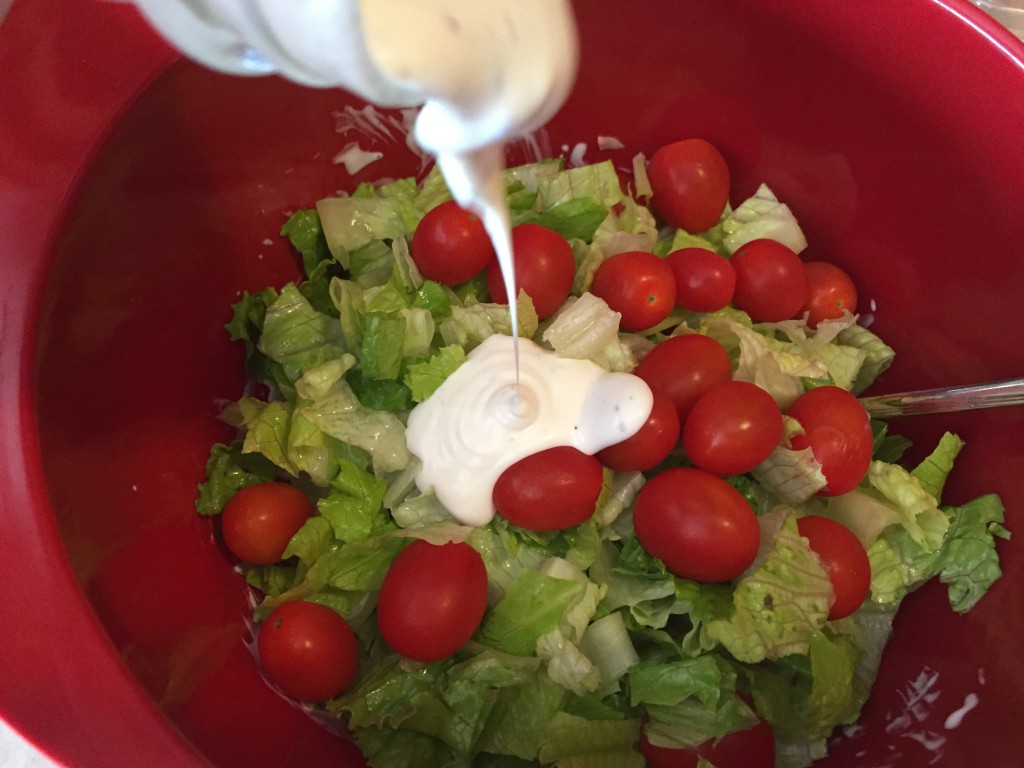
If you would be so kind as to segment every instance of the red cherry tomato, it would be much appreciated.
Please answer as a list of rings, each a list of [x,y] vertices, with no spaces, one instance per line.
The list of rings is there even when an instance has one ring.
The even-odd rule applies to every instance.
[[[768,239],[757,239],[744,244],[733,254],[731,262],[736,272],[736,284],[733,299],[734,307],[747,312],[755,322],[776,322],[792,318],[803,308],[808,292],[807,278],[803,262],[796,253],[782,243]]]
[[[654,398],[651,414],[637,433],[623,441],[597,452],[596,456],[603,465],[615,471],[645,471],[653,468],[666,459],[679,440],[680,426],[677,412],[670,398],[659,390],[652,390]]]
[[[730,380],[732,373],[731,362],[727,352],[719,342],[701,334],[689,334],[669,338],[659,343],[641,360],[634,372],[653,389],[666,393],[675,406],[681,425],[698,398],[716,384]]]
[[[676,304],[684,308],[696,312],[712,312],[727,306],[732,300],[736,283],[736,272],[730,261],[715,252],[702,248],[685,248],[669,253],[665,260],[674,273],[676,287]]]
[[[717,768],[775,768],[775,744],[772,728],[768,722],[761,720],[753,727],[728,734],[718,741],[710,740],[690,749],[678,749],[656,746],[650,743],[645,732],[641,732],[641,750],[650,768],[696,768],[701,757],[710,762]]]
[[[702,396],[693,407],[683,426],[683,447],[688,457],[697,467],[718,475],[736,475],[751,471],[768,457],[782,438],[783,424],[781,412],[775,401],[767,392],[756,385],[740,381],[729,381],[717,385]]]
[[[267,678],[286,695],[298,701],[320,702],[336,696],[349,686],[356,672],[359,656],[357,642],[346,620],[332,609],[316,603],[294,601],[282,604],[273,611],[261,627],[257,642],[259,656]]]
[[[248,563],[264,565],[280,561],[284,551],[293,536],[312,514],[312,507],[307,497],[297,488],[282,482],[268,482],[246,486],[235,493],[224,507],[221,520],[221,530],[224,541],[229,550],[240,559]]]
[[[650,328],[665,319],[676,304],[676,283],[672,270],[667,263],[653,254],[641,251],[629,251],[613,255],[601,264],[594,276],[590,292],[605,301],[611,309],[621,314],[620,328],[629,332],[641,331]]]
[[[803,307],[808,314],[807,322],[811,328],[815,328],[823,320],[840,318],[846,310],[855,314],[857,305],[857,290],[852,280],[847,273],[835,265],[825,262],[806,262],[804,266],[808,284],[808,294]]]
[[[663,146],[654,153],[648,166],[648,175],[653,194],[651,201],[654,208],[668,224],[693,233],[705,232],[717,223],[728,201],[730,180],[728,166],[719,151],[704,139],[688,139]]]
[[[479,553],[464,542],[438,545],[417,538],[395,558],[386,575],[379,595],[377,613],[378,626],[385,642],[399,654],[424,663],[440,660],[453,654],[470,639],[480,624],[487,605],[487,577],[485,565]]]
[[[741,574],[754,560],[760,540],[760,529],[753,509],[738,491],[721,478],[701,470],[687,467],[679,467],[666,470],[650,479],[642,488],[634,504],[634,528],[640,544],[652,555],[662,560],[669,571],[679,577],[702,582],[718,582],[730,580]]]
[[[446,285],[455,285],[468,281],[483,271],[494,257],[494,249],[481,220],[474,214],[462,208],[454,201],[447,201],[436,206],[426,213],[417,226],[410,245],[412,259],[424,277]]]
[[[823,562],[831,580],[835,594],[835,599],[827,617],[832,620],[843,618],[857,610],[867,597],[870,588],[871,574],[869,559],[862,543],[849,529],[834,520],[818,516],[806,516],[797,520],[798,530],[801,536],[807,539],[810,547]]]
[[[582,523],[593,514],[603,484],[603,469],[598,459],[569,446],[559,446],[530,455],[513,464],[502,473],[495,484],[493,492],[493,502],[497,511],[510,522],[520,527],[536,531],[562,530]]]
[[[572,288],[575,275],[575,259],[568,243],[561,235],[540,225],[527,222],[512,229],[513,262],[518,289],[525,291],[532,299],[539,318],[543,319],[553,313],[563,304]],[[496,260],[492,260],[487,268],[486,283],[492,299],[495,303],[509,303],[500,268]]]
[[[818,495],[831,496],[844,494],[858,486],[866,474],[872,458],[873,439],[869,416],[856,397],[842,388],[833,386],[821,386],[810,390],[797,398],[787,409],[787,414],[798,421],[805,433],[793,436],[790,443],[795,450],[802,450],[809,446],[815,459],[821,464],[827,483]]]

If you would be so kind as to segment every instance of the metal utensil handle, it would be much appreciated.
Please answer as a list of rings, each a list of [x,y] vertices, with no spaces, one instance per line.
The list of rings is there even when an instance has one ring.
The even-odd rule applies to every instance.
[[[861,403],[872,417],[889,418],[912,415],[953,412],[1024,404],[1024,377],[968,386],[956,386],[860,398]]]

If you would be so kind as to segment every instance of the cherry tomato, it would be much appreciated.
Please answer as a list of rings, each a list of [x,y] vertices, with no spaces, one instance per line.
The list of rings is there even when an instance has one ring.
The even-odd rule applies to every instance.
[[[602,263],[595,274],[589,291],[605,301],[611,309],[621,314],[620,328],[629,332],[641,331],[650,328],[665,319],[676,304],[676,283],[671,267],[664,261],[653,254],[641,251],[627,251],[612,256]]]
[[[701,582],[718,582],[730,580],[741,574],[754,560],[760,540],[760,529],[753,509],[738,491],[721,478],[699,469],[678,467],[667,469],[648,480],[639,493],[634,505],[634,528],[640,544],[652,555],[662,560],[669,571],[679,577]]]
[[[683,448],[695,466],[717,475],[736,475],[751,471],[769,456],[782,438],[783,424],[781,412],[771,395],[756,385],[741,381],[728,381],[717,385],[704,394],[693,407],[683,426]]]
[[[259,656],[267,678],[286,695],[298,701],[323,701],[338,695],[349,686],[357,670],[359,653],[356,639],[346,620],[332,609],[320,604],[300,601],[286,602],[275,608],[260,629],[257,642]]]
[[[775,768],[775,744],[772,728],[767,721],[762,720],[750,728],[728,734],[716,742],[713,739],[689,749],[678,749],[656,746],[650,743],[645,732],[641,732],[641,750],[650,768],[697,768],[700,758],[704,758],[718,768]]]
[[[808,284],[808,294],[803,307],[808,314],[807,322],[811,328],[815,328],[823,320],[840,318],[846,310],[855,314],[857,305],[857,290],[852,280],[847,273],[835,265],[825,262],[806,262],[804,266]]]
[[[665,260],[674,273],[676,287],[676,304],[686,309],[697,312],[712,312],[727,306],[732,300],[736,282],[736,272],[729,260],[714,252],[703,248],[685,248],[669,253]]]
[[[654,390],[659,390],[667,394],[675,406],[681,425],[698,398],[717,383],[730,380],[732,373],[731,362],[727,352],[719,342],[701,334],[687,334],[669,338],[659,343],[641,360],[634,372]]]
[[[670,398],[659,390],[652,390],[654,398],[651,414],[637,433],[621,442],[599,451],[596,456],[603,465],[615,471],[645,471],[653,468],[666,459],[679,440],[680,426],[677,412]]]
[[[603,469],[598,459],[569,446],[559,446],[530,455],[513,464],[502,473],[495,484],[493,492],[493,502],[497,511],[510,522],[520,527],[535,531],[562,530],[582,523],[592,515],[603,485]]]
[[[482,558],[471,546],[463,542],[439,545],[417,538],[395,558],[386,575],[379,595],[377,613],[378,626],[385,642],[399,654],[424,663],[440,660],[453,654],[470,639],[480,624],[487,605],[487,574]]]
[[[798,421],[805,433],[793,436],[791,446],[798,451],[809,446],[815,459],[820,463],[828,485],[818,493],[824,497],[844,494],[858,486],[866,474],[872,458],[873,439],[869,416],[856,397],[842,388],[833,386],[821,386],[810,390],[799,396],[787,409],[787,414]]]
[[[468,281],[483,271],[494,257],[494,249],[481,220],[474,214],[462,208],[454,201],[447,201],[436,206],[426,213],[417,226],[410,245],[412,259],[424,277],[446,285],[455,285]]]
[[[540,225],[527,223],[512,228],[512,239],[514,269],[518,288],[526,292],[532,299],[539,318],[543,319],[556,311],[566,300],[572,287],[575,275],[575,260],[571,247],[561,235]],[[490,262],[486,275],[486,283],[492,299],[495,303],[509,303],[499,265],[496,259]]]
[[[312,514],[312,507],[307,497],[297,488],[282,482],[266,482],[243,487],[226,504],[222,514],[221,530],[224,541],[229,550],[240,559],[248,563],[264,565],[279,562],[292,537]]]
[[[771,239],[757,239],[744,244],[732,255],[731,262],[736,272],[736,284],[733,299],[734,306],[748,313],[755,322],[776,322],[792,318],[803,308],[808,294],[807,278],[803,262],[796,253],[783,244]]]
[[[705,232],[717,223],[728,201],[730,180],[728,167],[723,157],[715,147],[705,140],[693,138],[666,145],[657,150],[651,158],[648,169],[648,175],[653,194],[651,201],[654,208],[669,225],[694,233]]]
[[[867,597],[870,588],[871,574],[869,559],[862,543],[849,529],[832,519],[810,515],[797,519],[798,530],[801,536],[807,539],[810,547],[822,560],[832,582],[835,598],[828,615],[829,620],[844,618],[857,610]]]

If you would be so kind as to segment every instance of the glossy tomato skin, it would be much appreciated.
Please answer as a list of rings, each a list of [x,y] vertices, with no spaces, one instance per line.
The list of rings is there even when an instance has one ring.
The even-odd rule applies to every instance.
[[[725,348],[717,341],[701,334],[687,334],[669,338],[657,344],[640,362],[634,372],[654,390],[660,390],[669,396],[676,408],[681,425],[698,398],[715,385],[730,379],[732,374],[731,362]]]
[[[656,746],[650,743],[645,732],[641,732],[641,749],[649,768],[697,768],[701,756],[718,768],[775,768],[775,743],[772,729],[769,723],[761,719],[754,727],[728,734],[717,742],[710,740],[690,749],[678,749]]]
[[[791,437],[791,445],[796,451],[810,447],[814,457],[821,465],[827,484],[818,494],[824,496],[843,495],[858,486],[868,472],[873,450],[873,438],[869,416],[855,396],[840,387],[822,386],[809,390],[795,400],[787,410],[787,415],[797,420],[805,432]]]
[[[593,514],[603,484],[603,470],[599,460],[570,446],[558,446],[530,455],[513,464],[500,475],[493,489],[493,502],[496,510],[512,524],[534,531],[551,531],[565,529],[582,523]]]
[[[225,506],[221,518],[221,534],[228,549],[240,559],[249,563],[263,565],[272,564],[281,560],[283,553],[292,537],[312,514],[313,510],[308,498],[297,488],[282,482],[266,482],[243,487],[233,495]]]
[[[487,574],[482,558],[471,546],[463,542],[438,545],[417,538],[395,558],[386,575],[379,595],[377,613],[378,626],[385,642],[396,652],[414,660],[426,663],[446,658],[463,646],[472,636],[481,622],[487,603]]]
[[[621,442],[599,451],[596,456],[603,465],[615,471],[645,471],[655,467],[667,458],[678,442],[680,433],[680,426],[677,412],[670,398],[659,390],[652,390],[654,399],[650,416],[637,433]]]
[[[568,243],[561,235],[543,226],[526,222],[513,228],[511,238],[513,250],[513,259],[518,289],[526,292],[532,299],[539,318],[543,319],[554,313],[564,302],[571,291],[575,275],[575,259]],[[487,267],[486,280],[487,287],[493,301],[497,303],[509,303],[499,265],[494,258]]]
[[[494,249],[480,218],[459,206],[455,201],[446,201],[436,206],[426,213],[417,226],[410,245],[411,257],[424,277],[449,286],[466,282],[483,271],[494,257]]]
[[[669,571],[679,577],[706,583],[727,581],[741,574],[754,560],[760,540],[760,529],[753,509],[738,491],[719,477],[699,469],[687,467],[669,468],[648,480],[638,495],[634,505],[634,528],[639,542],[652,555],[662,560]]]
[[[284,693],[297,701],[318,702],[337,696],[349,686],[355,675],[358,665],[359,655],[357,642],[346,620],[332,609],[320,604],[300,601],[284,602],[274,610],[261,627],[257,640],[258,652],[266,677]]]
[[[676,304],[676,282],[672,270],[665,261],[651,253],[640,251],[628,251],[613,255],[603,262],[596,271],[589,291],[605,301],[611,309],[621,314],[620,328],[628,332],[637,332],[653,327],[667,317]]]
[[[714,146],[703,139],[692,138],[662,146],[652,155],[648,169],[648,175],[653,194],[651,203],[660,216],[669,224],[692,233],[705,232],[717,223],[728,201],[730,181],[729,170],[724,158]]]
[[[855,314],[858,301],[857,289],[853,281],[847,273],[837,266],[830,263],[813,261],[804,264],[808,285],[808,291],[803,310],[808,313],[807,320],[808,326],[815,329],[821,321],[841,317],[845,311]]]
[[[678,306],[696,312],[712,312],[724,308],[732,301],[736,283],[736,272],[730,261],[717,253],[703,248],[684,248],[669,253],[665,260],[673,272],[676,285],[676,302]]]
[[[810,547],[823,562],[833,585],[835,598],[828,615],[829,620],[844,618],[855,612],[869,595],[871,576],[870,564],[864,545],[850,530],[840,523],[828,518],[810,515],[797,519],[798,530],[801,536],[807,539]]]
[[[757,239],[744,244],[733,254],[731,261],[736,273],[736,284],[733,299],[734,307],[747,312],[755,322],[777,322],[795,317],[804,306],[808,292],[807,278],[803,262],[796,253],[783,244],[771,239]]]
[[[695,466],[717,475],[736,475],[749,472],[763,462],[780,442],[783,432],[782,414],[774,399],[764,390],[753,384],[741,381],[728,381],[717,385],[704,394],[693,407],[683,426],[683,446],[686,454]]]

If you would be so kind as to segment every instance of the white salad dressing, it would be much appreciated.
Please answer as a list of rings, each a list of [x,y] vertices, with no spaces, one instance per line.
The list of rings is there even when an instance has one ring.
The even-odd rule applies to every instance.
[[[479,216],[493,242],[506,285],[513,330],[518,326],[509,218],[504,189],[504,142],[540,127],[562,105],[575,79],[578,47],[573,15],[566,0],[189,0],[134,0],[149,20],[187,54],[219,70],[250,75],[277,73],[306,85],[343,88],[384,107],[421,105],[412,130],[418,145],[434,155],[456,201]],[[465,523],[484,524],[492,517],[491,492],[499,473],[517,460],[545,448],[571,444],[588,454],[633,435],[647,419],[652,405],[651,392],[641,380],[626,374],[609,374],[587,361],[560,359],[527,341],[521,345],[516,336],[487,339],[432,397],[412,411],[408,433],[409,449],[424,461],[417,483],[421,489],[433,488],[452,513]],[[339,155],[339,161],[365,161],[367,157]]]
[[[570,445],[589,455],[634,435],[649,417],[653,402],[652,392],[642,379],[627,373],[610,373],[590,361],[558,357],[529,340],[520,342],[520,383],[517,387],[513,362],[513,338],[494,334],[483,341],[431,397],[413,409],[408,421],[407,440],[410,451],[423,462],[416,483],[421,490],[433,489],[442,503],[461,523],[483,526],[493,517],[492,490],[500,474],[516,461],[548,448]]]

